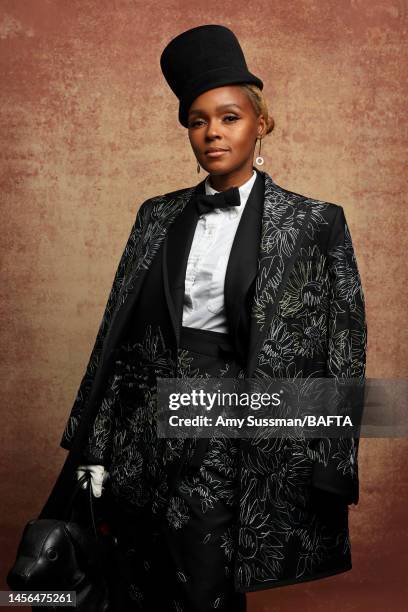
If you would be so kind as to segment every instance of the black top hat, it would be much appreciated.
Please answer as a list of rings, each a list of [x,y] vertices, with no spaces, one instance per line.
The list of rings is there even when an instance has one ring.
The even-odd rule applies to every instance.
[[[184,127],[188,127],[188,111],[195,98],[207,90],[225,85],[241,83],[253,83],[263,90],[263,82],[248,70],[244,55],[237,38],[231,30],[221,25],[202,25],[181,33],[170,41],[162,52],[160,59],[160,66],[166,80],[172,90],[179,99],[179,121]]]

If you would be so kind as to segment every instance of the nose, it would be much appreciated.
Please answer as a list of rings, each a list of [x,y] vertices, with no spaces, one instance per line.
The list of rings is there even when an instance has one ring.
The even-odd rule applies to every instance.
[[[220,137],[220,129],[218,124],[216,118],[213,118],[208,120],[206,132],[206,139],[208,140],[212,140]]]

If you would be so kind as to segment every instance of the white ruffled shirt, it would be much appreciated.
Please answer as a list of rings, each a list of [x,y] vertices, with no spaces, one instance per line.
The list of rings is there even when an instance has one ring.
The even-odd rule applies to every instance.
[[[234,238],[249,195],[256,178],[256,173],[254,169],[251,178],[239,187],[241,205],[223,209],[218,208],[201,215],[197,224],[188,259],[185,280],[185,288],[182,325],[222,333],[228,333],[228,328],[224,305],[224,285],[227,266]],[[205,192],[208,196],[218,192],[209,185],[209,175],[205,182]]]

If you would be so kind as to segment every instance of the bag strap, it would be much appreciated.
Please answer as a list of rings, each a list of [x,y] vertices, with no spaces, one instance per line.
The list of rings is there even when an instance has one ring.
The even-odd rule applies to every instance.
[[[90,474],[89,472],[85,472],[77,481],[70,497],[67,504],[66,509],[65,516],[63,520],[69,520],[73,508],[73,504],[76,497],[84,481],[88,479],[89,476],[90,478]]]
[[[107,553],[101,548],[102,538],[98,533],[95,520],[93,496],[91,483],[92,477],[90,471],[86,471],[78,480],[75,486],[68,503],[67,512],[72,513],[73,505],[75,498],[83,483],[87,481],[88,483],[89,503],[92,525],[96,543],[99,553],[95,558],[96,564],[100,571],[100,577],[108,594],[110,591],[110,585],[106,575],[107,569],[104,564],[104,563],[108,561]],[[71,519],[68,516],[68,521]]]
[[[70,497],[68,502],[66,511],[65,520],[69,521],[71,516],[75,499],[82,486],[83,482],[88,481],[89,499],[91,518],[93,529],[96,539],[98,539],[98,532],[97,532],[94,514],[93,498],[92,492],[91,481],[92,477],[89,471],[85,471],[85,472],[78,480]]]

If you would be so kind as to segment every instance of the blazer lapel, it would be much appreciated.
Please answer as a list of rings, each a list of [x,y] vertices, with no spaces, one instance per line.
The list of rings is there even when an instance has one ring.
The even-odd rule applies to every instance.
[[[189,202],[184,208],[170,228],[164,241],[162,262],[163,268],[163,278],[164,290],[169,311],[176,340],[178,347],[182,322],[185,284],[185,278],[188,258],[199,217],[197,209],[194,203],[194,198],[196,194],[205,192],[204,180],[197,185],[194,195]]]
[[[268,174],[264,173],[265,182],[264,203],[262,218],[262,235],[258,259],[258,270],[255,285],[255,293],[252,305],[249,338],[249,347],[246,374],[248,378],[252,377],[256,369],[259,353],[267,334],[274,313],[285,286],[288,277],[292,269],[308,224],[311,208],[307,206],[307,201],[292,195],[276,184]]]
[[[262,212],[264,203],[264,178],[262,173],[256,169],[257,176],[248,198],[237,229],[232,245],[226,272],[224,290],[225,307],[231,338],[240,357],[241,361],[245,362],[245,355],[248,333],[247,328],[251,310],[247,306],[247,296],[256,278],[258,267],[258,257],[260,245]]]

